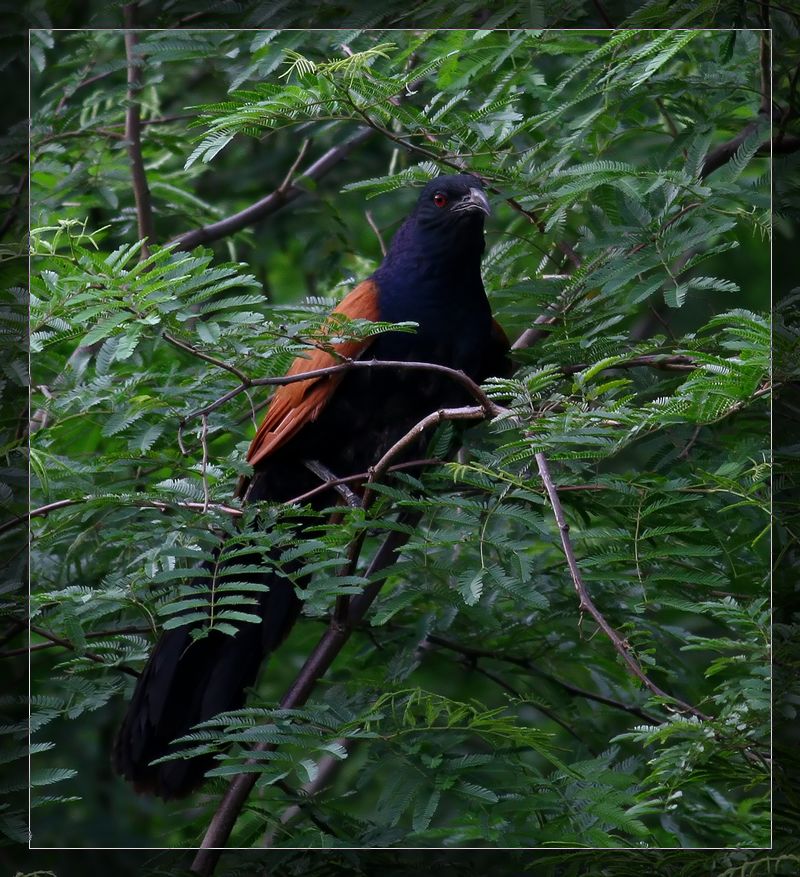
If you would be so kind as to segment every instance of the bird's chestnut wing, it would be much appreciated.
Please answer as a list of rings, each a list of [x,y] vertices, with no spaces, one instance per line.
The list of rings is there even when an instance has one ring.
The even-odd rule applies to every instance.
[[[294,436],[305,424],[314,420],[333,395],[345,372],[340,372],[332,375],[316,377],[279,386],[275,393],[264,418],[249,448],[247,459],[254,466]],[[339,356],[319,348],[311,348],[307,354],[295,359],[287,374],[295,375],[339,364],[341,357],[354,358],[362,354],[370,344],[371,338],[345,341],[331,346]],[[353,319],[379,320],[380,315],[377,284],[371,280],[366,280],[353,289],[332,312]],[[334,323],[324,328],[329,332],[334,331]]]

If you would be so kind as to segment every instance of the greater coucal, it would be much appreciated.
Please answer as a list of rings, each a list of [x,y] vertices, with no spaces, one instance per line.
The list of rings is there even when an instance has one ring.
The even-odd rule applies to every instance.
[[[509,372],[508,339],[492,317],[479,269],[484,246],[484,221],[490,206],[481,182],[469,173],[438,177],[425,186],[414,209],[397,232],[380,267],[343,299],[333,313],[352,319],[418,323],[415,333],[396,331],[334,345],[341,357],[435,363],[461,370],[476,381]],[[276,392],[247,454],[254,473],[240,484],[238,493],[246,501],[286,502],[320,485],[320,478],[305,463],[315,461],[340,478],[366,471],[422,418],[440,408],[472,403],[464,388],[446,374],[398,368],[352,370],[283,385]],[[192,623],[165,631],[142,673],[114,745],[114,768],[140,791],[150,791],[166,799],[185,795],[199,784],[212,762],[208,757],[174,760],[151,766],[150,762],[172,751],[171,741],[189,732],[192,726],[223,711],[240,708],[264,658],[283,641],[297,618],[302,604],[290,581],[266,568],[260,579],[270,590],[258,596],[261,624],[242,622],[235,637],[212,629],[206,637],[191,639]],[[294,361],[288,373],[297,374],[337,363],[340,359],[316,347]],[[319,492],[309,503],[319,510],[332,506],[335,493]]]

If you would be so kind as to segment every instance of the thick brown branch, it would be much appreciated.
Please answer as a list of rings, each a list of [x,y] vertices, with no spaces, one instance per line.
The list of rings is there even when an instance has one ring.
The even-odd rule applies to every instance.
[[[630,645],[624,640],[608,622],[593,602],[583,581],[569,536],[569,526],[566,521],[557,491],[551,476],[545,455],[539,451],[535,456],[540,476],[545,487],[559,530],[562,545],[572,580],[579,599],[579,609],[581,613],[588,612],[598,626],[609,639],[631,673],[653,694],[669,702],[674,702],[680,712],[689,713],[707,721],[710,717],[688,704],[670,695],[651,681],[631,653]]]
[[[715,171],[722,167],[730,161],[744,141],[764,123],[758,118],[748,123],[737,135],[716,147],[707,154],[703,162],[700,173],[701,179],[705,179]]]
[[[380,578],[352,600],[346,625],[331,624],[320,639],[281,701],[280,708],[296,708],[304,705],[317,682],[326,672],[349,638],[354,628],[362,619],[377,596],[382,583]],[[232,780],[208,828],[200,849],[194,859],[190,870],[202,877],[207,877],[212,873],[245,802],[257,780],[258,773],[239,774]],[[394,531],[387,536],[365,574],[372,577],[394,562],[396,552],[408,538],[407,534]],[[260,744],[254,747],[254,751],[270,751],[275,747],[271,744]],[[406,522],[413,524],[418,518]]]
[[[155,240],[153,216],[151,198],[141,148],[141,128],[139,95],[142,85],[142,57],[137,53],[138,37],[135,31],[135,13],[137,3],[124,5],[125,32],[124,37],[127,62],[127,81],[128,85],[125,135],[131,168],[134,197],[136,208],[138,235],[144,242],[139,255],[143,260],[149,256],[149,244]]]
[[[305,191],[302,187],[292,183],[287,185],[285,180],[275,191],[239,212],[209,225],[179,235],[173,241],[181,249],[188,250],[202,244],[206,244],[232,234],[267,217],[303,195]],[[374,131],[364,128],[338,146],[332,148],[303,171],[301,176],[317,181],[346,159],[355,148],[373,136]]]
[[[759,149],[757,154],[760,156],[769,156],[771,151],[774,154],[789,154],[800,151],[800,136],[785,134],[776,136],[770,143],[762,145]]]

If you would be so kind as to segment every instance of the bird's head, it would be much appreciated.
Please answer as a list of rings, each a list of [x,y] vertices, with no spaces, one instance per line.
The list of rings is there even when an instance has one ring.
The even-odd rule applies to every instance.
[[[490,212],[490,205],[481,181],[475,175],[464,173],[462,174],[440,176],[429,182],[423,190],[418,201],[416,211],[416,219],[420,226],[426,229],[453,229],[467,226],[482,229],[485,218]]]

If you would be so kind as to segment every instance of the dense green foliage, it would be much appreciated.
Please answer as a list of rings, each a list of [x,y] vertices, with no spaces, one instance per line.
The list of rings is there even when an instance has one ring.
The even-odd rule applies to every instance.
[[[426,161],[463,159],[499,189],[488,233],[487,286],[503,324],[515,335],[560,296],[567,314],[533,349],[522,353],[515,381],[491,390],[513,414],[465,436],[470,456],[440,472],[394,482],[370,513],[370,528],[384,526],[398,507],[419,507],[426,515],[363,631],[359,630],[306,711],[290,717],[270,711],[323,628],[308,620],[267,669],[252,710],[224,724],[227,739],[278,738],[282,745],[265,782],[284,774],[291,788],[310,777],[323,751],[341,757],[339,735],[356,740],[333,785],[315,799],[313,817],[355,843],[626,844],[757,843],[767,840],[766,773],[756,760],[766,741],[765,582],[768,569],[766,277],[766,163],[752,156],[764,135],[747,143],[733,163],[701,183],[697,167],[705,149],[742,129],[759,108],[756,37],[639,34],[586,64],[607,39],[599,35],[486,35],[431,70],[399,112],[382,91],[401,84],[407,34],[355,36],[354,51],[392,42],[364,68],[319,67],[341,57],[338,41],[285,34],[258,47],[248,35],[152,35],[145,40],[145,114],[150,120],[205,104],[197,142],[183,120],[147,127],[143,146],[155,205],[158,242],[240,208],[281,184],[303,136],[314,135],[306,162],[344,139],[367,113],[384,130],[282,214],[191,257],[159,250],[145,267],[127,250],[137,237],[123,132],[124,64],[120,35],[53,35],[54,46],[36,46],[34,215],[37,275],[35,383],[49,390],[33,400],[48,422],[34,437],[35,505],[68,497],[81,503],[34,523],[37,627],[67,639],[73,648],[34,651],[36,743],[41,790],[33,821],[39,843],[194,842],[211,812],[137,804],[108,774],[106,755],[127,680],[103,664],[137,663],[174,603],[211,526],[227,527],[229,517],[179,505],[205,501],[199,418],[186,425],[187,457],[177,452],[178,420],[235,385],[233,377],[164,343],[164,330],[254,375],[279,374],[327,305],[296,306],[305,293],[332,299],[378,262],[379,245],[365,218],[363,197],[432,172]],[[582,619],[531,455],[543,448],[563,494],[580,566],[597,602],[659,685],[715,717],[713,722],[677,721],[639,689],[588,617]],[[248,406],[241,395],[209,416],[209,500],[226,504],[250,429]],[[290,799],[270,785],[240,822],[241,840],[257,843]],[[678,352],[702,366],[690,373],[646,369],[602,370],[621,358]],[[312,561],[329,570],[363,522],[355,515],[313,550]],[[414,195],[399,191],[367,203],[386,238]],[[314,822],[298,820],[275,843],[336,844]],[[438,34],[415,53],[416,78],[428,60],[440,62],[459,37]],[[343,582],[318,576],[309,613],[323,613]],[[224,151],[184,171],[184,162],[212,130]],[[575,693],[575,685],[652,714],[646,721]],[[303,53],[318,69],[283,79],[287,48]],[[546,235],[508,206],[507,197],[542,212]],[[584,262],[575,272],[552,246],[569,240]],[[71,86],[106,65],[118,71],[84,91]],[[389,134],[423,147],[431,156],[394,149]],[[650,4],[640,21],[661,26],[660,4]],[[780,632],[787,666],[791,660],[789,616]],[[625,867],[641,871],[654,857],[630,856]],[[709,5],[692,3],[683,11],[704,21]],[[797,350],[788,309],[785,354]],[[659,322],[643,321],[652,303],[676,337]],[[329,120],[303,104],[324,98]],[[678,873],[680,859],[663,857],[664,873]],[[696,200],[702,202],[666,229],[663,225]],[[138,505],[167,503],[169,515]],[[52,791],[84,800],[58,803]],[[66,360],[82,342],[88,355]]]
[[[369,510],[352,509],[320,539],[304,540],[281,509],[258,510],[272,525],[246,538],[264,548],[280,540],[318,573],[306,594],[306,619],[268,666],[248,708],[197,731],[196,744],[220,752],[219,778],[239,771],[248,742],[278,742],[233,837],[238,845],[320,846],[763,846],[769,843],[769,195],[767,163],[755,155],[768,132],[756,126],[719,170],[703,176],[703,159],[714,145],[737,134],[759,111],[759,35],[698,32],[478,33],[152,33],[142,37],[143,156],[153,200],[155,242],[142,259],[123,125],[126,97],[124,46],[120,33],[33,34],[32,335],[35,427],[31,450],[34,507],[70,499],[71,504],[33,520],[33,625],[46,632],[33,653],[35,843],[192,845],[198,841],[224,787],[220,778],[190,807],[140,801],[109,773],[107,753],[130,680],[120,669],[140,665],[159,626],[180,623],[196,595],[195,565],[223,536],[231,552],[244,540],[229,497],[266,390],[251,388],[205,414],[196,413],[237,386],[231,366],[255,380],[281,374],[340,296],[379,263],[380,249],[415,196],[404,188],[456,165],[481,174],[494,191],[483,276],[497,316],[514,338],[554,306],[558,320],[517,353],[516,376],[485,387],[504,413],[466,433],[460,461],[393,476]],[[374,607],[304,710],[278,711],[276,704],[318,636],[334,598],[363,588],[368,561],[402,509],[422,515]],[[579,603],[535,460],[540,451],[550,460],[587,590],[654,684],[705,715],[702,719],[643,689]],[[266,221],[189,253],[166,244],[181,233],[233,213],[282,185],[290,170],[306,194]],[[342,762],[333,779],[293,823],[276,823],[298,788],[332,758]],[[316,183],[301,170],[366,124],[373,136]],[[248,606],[217,593],[212,625],[246,619]],[[348,576],[336,575],[353,540],[367,532],[362,564]],[[357,334],[381,328],[349,324],[339,332]],[[445,448],[447,435],[436,436],[429,456]]]

